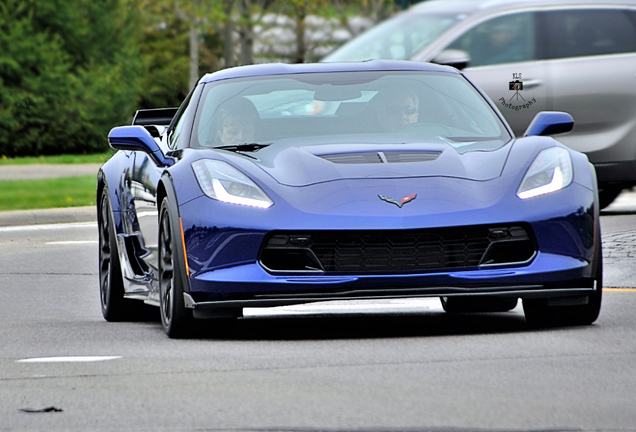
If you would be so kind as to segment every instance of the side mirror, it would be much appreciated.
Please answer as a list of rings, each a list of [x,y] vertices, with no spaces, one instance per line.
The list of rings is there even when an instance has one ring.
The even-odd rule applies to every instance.
[[[174,160],[165,156],[156,142],[146,128],[139,126],[122,126],[113,128],[110,132],[108,136],[109,145],[115,150],[132,151],[140,151],[148,154],[159,166],[173,166]]]
[[[469,54],[466,51],[453,49],[448,49],[443,51],[434,58],[432,62],[437,64],[451,66],[456,68],[460,70],[466,68],[469,64],[471,59]]]
[[[537,114],[532,121],[525,132],[523,136],[547,136],[565,133],[569,132],[573,129],[574,121],[571,115],[565,112],[551,111],[542,111]]]

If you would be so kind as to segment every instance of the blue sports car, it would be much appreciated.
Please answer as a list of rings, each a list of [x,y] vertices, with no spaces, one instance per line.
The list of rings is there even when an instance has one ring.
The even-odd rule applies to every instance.
[[[244,307],[268,307],[330,300],[440,297],[447,313],[511,311],[521,298],[526,319],[531,325],[590,325],[599,315],[602,293],[602,260],[596,173],[586,157],[548,136],[572,130],[573,118],[564,112],[539,112],[522,138],[516,138],[493,103],[461,73],[453,68],[417,62],[374,61],[346,64],[256,65],[223,70],[203,77],[178,109],[138,110],[132,125],[113,128],[107,139],[117,152],[98,172],[99,271],[102,312],[107,321],[134,319],[144,303],[159,307],[163,329],[171,337],[184,337],[197,327],[197,318],[220,324],[240,318]]]

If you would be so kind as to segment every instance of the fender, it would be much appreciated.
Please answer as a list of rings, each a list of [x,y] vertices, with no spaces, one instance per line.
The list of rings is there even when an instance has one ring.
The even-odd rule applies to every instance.
[[[169,213],[171,224],[172,237],[176,242],[173,252],[176,256],[176,260],[178,260],[178,265],[184,265],[185,272],[175,272],[181,276],[184,288],[184,292],[190,293],[189,270],[183,234],[183,230],[179,208],[179,203],[170,172],[165,172],[160,181],[157,193],[157,205],[160,209],[164,200],[166,200],[170,203],[169,208]]]
[[[113,220],[116,230],[116,234],[125,234],[124,220],[128,211],[129,213],[132,195],[126,185],[126,178],[130,177],[134,159],[134,152],[130,151],[119,151],[99,169],[97,179],[97,191],[96,195],[97,211],[99,212],[99,204],[102,191],[106,190],[109,196],[113,215]],[[128,191],[122,194],[117,191]]]

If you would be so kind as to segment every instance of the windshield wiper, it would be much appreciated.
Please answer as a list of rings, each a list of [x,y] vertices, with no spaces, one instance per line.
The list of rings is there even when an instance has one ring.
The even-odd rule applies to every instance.
[[[267,147],[272,144],[247,143],[241,143],[243,144],[231,145],[226,145],[214,147],[215,149],[219,149],[237,152],[256,152],[263,148]]]

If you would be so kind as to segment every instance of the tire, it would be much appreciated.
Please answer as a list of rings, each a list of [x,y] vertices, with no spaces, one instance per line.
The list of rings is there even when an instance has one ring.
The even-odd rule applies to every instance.
[[[595,322],[600,313],[602,298],[603,267],[602,252],[600,229],[598,229],[597,241],[598,247],[595,253],[595,258],[596,267],[594,270],[595,274],[596,288],[595,292],[589,296],[587,303],[582,305],[562,306],[550,306],[547,299],[523,299],[523,305],[526,321],[531,325],[539,327],[590,325]]]
[[[123,280],[116,239],[116,234],[113,219],[110,201],[105,188],[101,196],[98,217],[99,251],[99,273],[101,308],[104,318],[109,322],[126,320],[130,318],[126,302],[124,299],[124,289]]]
[[[165,333],[171,338],[181,338],[191,336],[194,325],[194,318],[190,309],[186,309],[183,295],[187,277],[185,273],[185,262],[182,254],[183,246],[181,242],[180,228],[176,225],[177,221],[175,216],[171,210],[168,199],[164,199],[161,203],[159,225],[159,272],[160,306],[161,323]]]
[[[467,297],[441,297],[440,299],[444,310],[448,313],[476,313],[499,312],[504,312],[512,310],[517,306],[518,300],[517,298],[501,298]]]

